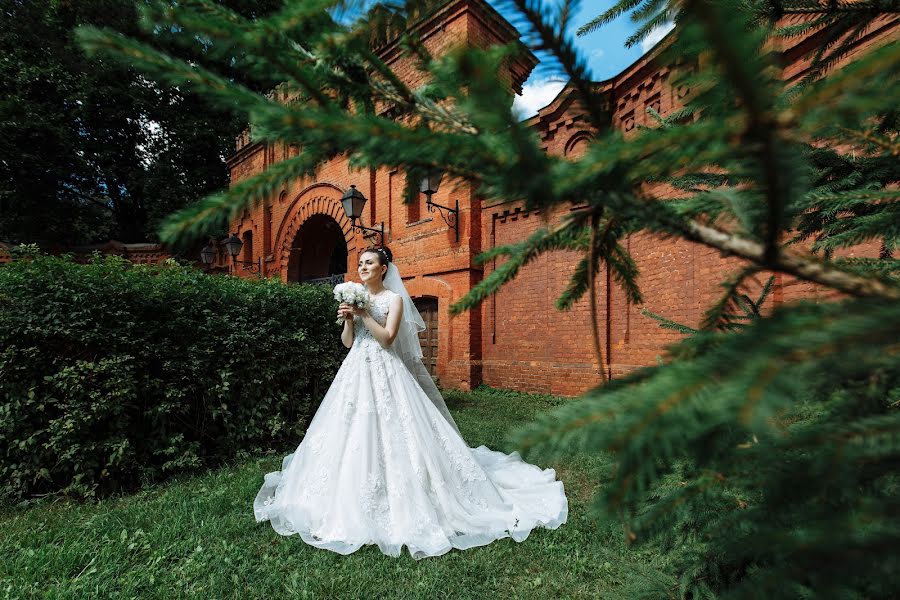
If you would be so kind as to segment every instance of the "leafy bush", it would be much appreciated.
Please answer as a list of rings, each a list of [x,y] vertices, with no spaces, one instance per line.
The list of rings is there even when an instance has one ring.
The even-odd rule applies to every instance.
[[[334,309],[330,290],[316,286],[286,286],[274,281],[246,281],[235,278],[208,276],[192,268],[133,266],[113,256],[80,266],[64,258],[39,256],[0,267],[0,483],[3,495],[19,498],[57,492],[83,497],[131,487],[143,482],[216,462],[242,450],[297,440],[342,359],[343,353],[333,322]]]

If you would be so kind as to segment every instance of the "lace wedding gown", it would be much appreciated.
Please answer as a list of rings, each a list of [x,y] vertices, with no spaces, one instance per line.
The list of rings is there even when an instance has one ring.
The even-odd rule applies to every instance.
[[[282,535],[298,534],[306,544],[348,555],[366,544],[377,544],[384,554],[398,557],[404,544],[415,559],[445,554],[452,548],[467,549],[507,537],[521,543],[536,526],[555,529],[567,520],[568,506],[562,482],[556,481],[554,469],[542,469],[524,462],[516,451],[508,455],[483,447],[469,448],[453,423],[438,410],[393,348],[384,349],[357,316],[354,323],[354,341],[297,450],[283,459],[281,471],[267,474],[253,505],[256,521],[269,521],[276,532]],[[394,292],[387,290],[371,298],[370,314],[383,326]]]

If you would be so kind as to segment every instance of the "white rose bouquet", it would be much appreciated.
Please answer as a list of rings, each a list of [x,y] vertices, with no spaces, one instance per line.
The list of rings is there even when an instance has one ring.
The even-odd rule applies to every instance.
[[[334,289],[334,296],[337,301],[362,308],[368,308],[370,300],[369,295],[365,287],[361,284],[353,282],[346,282],[337,285]],[[345,319],[339,318],[336,324],[342,324]]]

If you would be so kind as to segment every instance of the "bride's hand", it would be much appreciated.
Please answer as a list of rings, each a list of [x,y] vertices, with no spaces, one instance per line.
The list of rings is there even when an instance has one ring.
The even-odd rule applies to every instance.
[[[341,303],[337,312],[338,318],[342,318],[346,320],[351,320],[354,314],[352,310],[352,306],[345,303]]]
[[[353,315],[358,316],[362,318],[368,313],[367,309],[358,306],[352,305],[348,305],[349,310]]]

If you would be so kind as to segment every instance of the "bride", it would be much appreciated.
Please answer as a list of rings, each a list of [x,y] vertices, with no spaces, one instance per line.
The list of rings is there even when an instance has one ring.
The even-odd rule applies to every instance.
[[[371,298],[368,310],[341,304],[337,315],[345,320],[341,339],[349,350],[296,452],[284,458],[280,471],[267,474],[253,505],[257,522],[268,520],[280,535],[298,534],[306,544],[347,555],[367,544],[376,544],[385,555],[399,556],[405,544],[414,559],[442,555],[452,548],[467,549],[507,537],[521,543],[535,527],[557,528],[567,520],[568,506],[562,482],[556,481],[555,472],[523,462],[517,451],[507,455],[482,446],[469,449],[423,363],[417,332],[425,326],[403,284],[389,250],[381,247],[361,254],[357,271]]]

